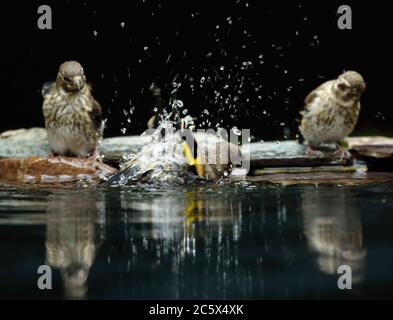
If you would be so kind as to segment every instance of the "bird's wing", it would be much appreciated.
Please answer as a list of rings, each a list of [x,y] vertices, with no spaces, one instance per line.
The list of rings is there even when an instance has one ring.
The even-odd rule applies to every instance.
[[[93,98],[92,99],[92,106],[89,115],[97,131],[102,135],[103,133],[103,124],[102,109],[100,104]]]
[[[324,83],[319,86],[307,95],[304,101],[304,103],[303,107],[300,112],[303,116],[304,112],[307,112],[308,110],[308,106],[312,104],[312,103],[319,95],[321,91],[326,90],[327,87],[331,85],[334,80],[332,80]]]
[[[53,88],[55,84],[55,82],[45,82],[42,86],[41,91],[42,97],[44,97],[50,93]]]
[[[142,172],[141,167],[138,163],[140,156],[141,155],[136,155],[135,157],[131,159],[126,163],[116,172],[102,181],[102,183],[115,184],[124,184],[124,185],[128,184],[132,181],[136,181],[147,171],[143,171]]]

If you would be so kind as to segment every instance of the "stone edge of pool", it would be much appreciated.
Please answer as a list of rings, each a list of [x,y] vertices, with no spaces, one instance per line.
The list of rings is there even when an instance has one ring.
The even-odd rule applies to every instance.
[[[347,157],[340,161],[327,151],[319,158],[312,158],[305,156],[305,146],[295,141],[256,142],[247,145],[250,155],[250,170],[247,176],[231,176],[228,180],[289,185],[319,184],[328,185],[347,185],[380,184],[393,182],[393,172],[390,172],[393,167],[393,138],[380,137],[353,137],[347,138],[346,142],[353,158]],[[29,184],[59,186],[73,184],[81,179],[88,182],[96,182],[114,171],[113,167],[118,165],[124,154],[130,154],[138,152],[151,138],[144,136],[128,136],[107,138],[103,140],[100,149],[106,164],[98,164],[88,160],[62,158],[57,161],[53,159],[47,159],[49,151],[45,128],[30,128],[13,130],[0,133],[0,185],[15,184]],[[378,172],[367,170],[379,166],[383,169]]]

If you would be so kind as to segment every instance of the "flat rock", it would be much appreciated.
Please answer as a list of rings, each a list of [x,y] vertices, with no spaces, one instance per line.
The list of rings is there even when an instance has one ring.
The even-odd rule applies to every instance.
[[[242,147],[242,153],[246,155],[249,149],[250,154],[251,170],[263,168],[276,167],[306,167],[329,166],[346,166],[354,164],[350,156],[345,157],[342,161],[333,155],[334,145],[327,145],[323,148],[321,157],[310,157],[306,155],[306,146],[295,141],[273,141],[271,142],[261,142],[251,143]],[[44,128],[30,128],[7,131],[0,134],[0,159],[11,158],[22,158],[34,156],[39,157],[46,157],[49,153],[49,146]],[[391,163],[393,155],[393,139],[384,137],[351,137],[346,139],[351,153],[354,158],[365,161],[369,166],[377,166]],[[114,166],[118,165],[125,155],[134,154],[140,151],[142,147],[151,141],[151,137],[147,136],[125,136],[104,139],[100,147],[104,162]]]
[[[377,171],[393,171],[393,139],[385,137],[352,137],[347,139],[348,147],[352,155],[357,159],[362,161],[366,163],[370,170]]]
[[[46,157],[49,155],[50,149],[47,139],[46,130],[43,128],[31,128],[29,129],[22,129],[7,131],[0,134],[0,159],[11,158],[22,158],[34,156],[39,157]],[[105,162],[113,164],[118,164],[123,155],[138,152],[142,147],[144,145],[149,142],[151,138],[147,136],[126,136],[122,137],[107,138],[101,143],[100,150]]]
[[[4,183],[36,184],[43,185],[48,184],[53,185],[60,184],[58,185],[74,184],[78,182],[86,182],[91,183],[98,182],[105,177],[113,173],[115,169],[102,163],[88,159],[82,159],[62,157],[49,158],[31,157],[25,158],[18,158],[0,159],[0,180]]]
[[[122,137],[116,137],[108,138],[104,139],[100,146],[100,150],[103,157],[103,162],[114,165],[118,165],[125,155],[134,154],[140,151],[142,147],[151,141],[151,137],[147,136],[126,136]]]
[[[293,173],[278,173],[266,174],[258,176],[249,176],[241,178],[235,177],[231,178],[234,180],[244,180],[250,182],[260,182],[276,184],[284,186],[299,185],[315,185],[350,186],[363,185],[380,184],[393,183],[393,173],[389,172],[366,172],[362,171],[360,172],[323,172]]]
[[[393,139],[385,137],[356,137],[354,138],[347,138],[348,147],[351,152],[355,154],[355,156],[361,157],[378,158],[376,159],[393,158]]]
[[[342,161],[333,154],[335,150],[335,145],[326,145],[321,148],[321,157],[311,157],[306,155],[306,146],[296,141],[278,141],[274,142],[259,142],[250,144],[242,147],[242,154],[246,154],[249,147],[250,155],[251,168],[280,167],[307,167],[324,166],[351,165],[353,161],[352,157],[348,154]]]
[[[0,134],[0,158],[21,158],[33,156],[40,157],[44,157],[48,156],[49,152],[49,145],[46,134],[46,130],[42,128],[32,128],[28,129],[24,129],[12,130],[4,132]]]

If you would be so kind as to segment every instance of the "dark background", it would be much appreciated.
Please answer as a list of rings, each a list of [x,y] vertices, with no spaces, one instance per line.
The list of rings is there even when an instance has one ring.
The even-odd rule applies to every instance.
[[[325,80],[337,77],[343,70],[355,69],[363,75],[368,87],[362,99],[362,111],[355,134],[392,134],[392,103],[390,99],[392,82],[391,15],[386,1],[246,1],[241,0],[213,1],[136,0],[132,1],[61,1],[2,3],[1,26],[1,104],[0,131],[22,127],[43,126],[41,86],[45,81],[54,80],[60,63],[71,59],[78,60],[84,67],[88,80],[93,84],[95,97],[103,106],[107,123],[106,136],[142,133],[155,106],[149,88],[153,81],[161,87],[164,97],[168,97],[174,82],[182,84],[176,96],[183,101],[188,113],[197,118],[198,126],[214,128],[218,123],[225,127],[249,128],[255,137],[263,139],[293,138],[296,134],[298,112],[307,93]],[[353,11],[353,30],[338,30],[336,9],[342,4],[350,4]],[[37,26],[37,10],[40,4],[50,4],[53,15],[53,30],[39,30]]]

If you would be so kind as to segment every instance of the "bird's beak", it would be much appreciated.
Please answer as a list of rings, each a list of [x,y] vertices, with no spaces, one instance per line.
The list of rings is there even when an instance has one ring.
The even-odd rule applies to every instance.
[[[83,80],[81,76],[75,76],[73,79],[73,81],[79,90],[82,89],[83,85]]]

